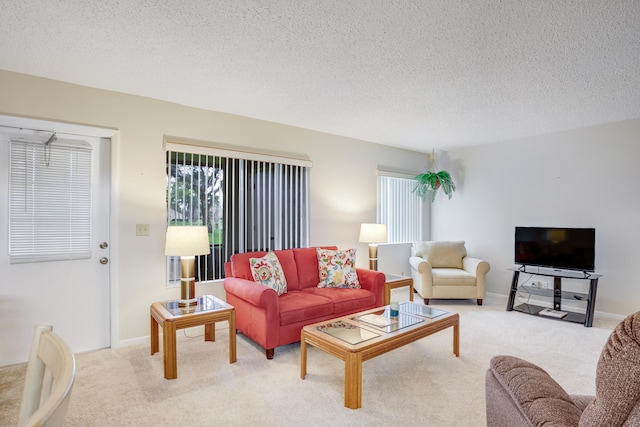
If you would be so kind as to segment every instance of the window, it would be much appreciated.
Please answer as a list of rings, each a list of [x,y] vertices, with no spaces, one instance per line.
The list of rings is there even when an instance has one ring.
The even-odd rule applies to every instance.
[[[81,142],[67,143],[62,141],[50,142],[30,141],[12,137],[10,147],[10,190],[9,227],[9,254],[11,263],[80,259],[89,258],[91,254],[91,162],[92,150],[90,144]]]
[[[296,162],[301,164],[287,164],[285,159],[213,148],[167,143],[167,212],[169,225],[207,225],[210,235],[211,255],[198,257],[196,269],[197,281],[224,279],[224,264],[232,254],[253,251],[266,251],[308,246],[309,237],[308,192],[308,162]],[[169,257],[168,268],[169,283],[179,283],[180,275],[178,257]]]
[[[413,178],[399,173],[378,170],[377,222],[387,224],[388,243],[399,243],[423,240],[425,235],[428,211],[423,200],[414,192],[415,182]]]

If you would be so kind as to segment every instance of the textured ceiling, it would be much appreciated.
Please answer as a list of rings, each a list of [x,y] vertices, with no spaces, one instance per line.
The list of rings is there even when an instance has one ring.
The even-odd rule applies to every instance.
[[[226,0],[100,0],[2,0],[0,11],[0,68],[12,71],[153,98],[428,152],[499,141],[640,117],[640,0],[601,0],[467,0]]]

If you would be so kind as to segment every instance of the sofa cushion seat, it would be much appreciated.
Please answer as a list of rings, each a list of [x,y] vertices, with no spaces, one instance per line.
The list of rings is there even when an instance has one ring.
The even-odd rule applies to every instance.
[[[454,268],[442,268],[432,270],[433,282],[433,286],[475,286],[476,278],[473,274],[466,271]]]
[[[300,291],[290,291],[278,297],[279,314],[280,318],[280,325],[287,325],[311,319],[327,316],[334,312],[334,307],[333,303],[330,299]]]
[[[375,296],[370,290],[351,288],[308,288],[303,290],[304,293],[312,294],[318,296],[331,300],[333,304],[333,312],[336,317],[357,311],[365,310],[375,304]]]

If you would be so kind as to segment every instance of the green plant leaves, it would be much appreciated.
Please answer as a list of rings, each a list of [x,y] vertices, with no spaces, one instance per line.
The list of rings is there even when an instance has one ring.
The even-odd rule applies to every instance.
[[[421,198],[426,199],[428,195],[431,202],[435,201],[436,192],[440,187],[450,200],[456,188],[450,174],[446,171],[440,171],[436,172],[430,171],[425,172],[425,173],[417,175],[414,179],[417,181],[416,186],[413,191],[417,193]]]

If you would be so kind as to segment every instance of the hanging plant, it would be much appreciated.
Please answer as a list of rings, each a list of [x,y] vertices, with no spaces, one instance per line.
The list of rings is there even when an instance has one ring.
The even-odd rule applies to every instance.
[[[417,182],[416,186],[414,190],[421,198],[426,199],[428,194],[432,203],[435,199],[436,193],[438,189],[442,188],[442,190],[451,200],[452,194],[456,188],[454,183],[450,175],[447,171],[440,171],[438,172],[428,171],[418,175],[414,178]]]

